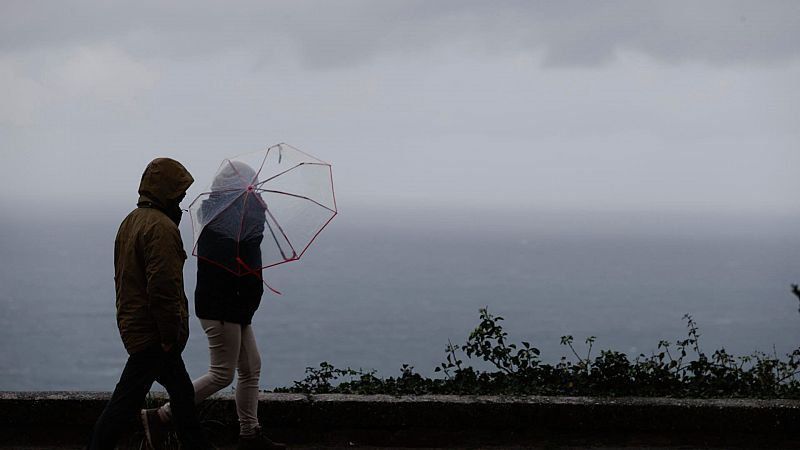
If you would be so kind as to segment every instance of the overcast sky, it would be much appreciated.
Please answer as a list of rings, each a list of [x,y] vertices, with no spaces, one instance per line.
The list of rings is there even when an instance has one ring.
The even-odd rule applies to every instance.
[[[167,156],[181,160],[198,180],[190,195],[207,186],[221,159],[284,141],[332,163],[340,208],[380,205],[572,209],[583,210],[798,211],[800,202],[800,1],[633,1],[629,2],[439,1],[57,1],[0,1],[0,203],[8,215],[16,205],[52,202],[98,209],[111,202],[132,207],[141,171],[152,157]]]

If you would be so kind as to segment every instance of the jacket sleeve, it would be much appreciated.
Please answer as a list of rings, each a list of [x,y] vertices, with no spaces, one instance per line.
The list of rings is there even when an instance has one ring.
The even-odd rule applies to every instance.
[[[163,224],[157,224],[145,235],[144,250],[145,271],[147,282],[147,292],[150,311],[157,324],[161,344],[173,344],[178,341],[182,320],[181,304],[184,296],[183,287],[183,267],[185,256],[180,235],[177,229]]]

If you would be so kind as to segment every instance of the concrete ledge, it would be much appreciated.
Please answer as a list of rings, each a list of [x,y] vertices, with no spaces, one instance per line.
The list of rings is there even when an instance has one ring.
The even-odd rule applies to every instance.
[[[331,445],[349,444],[406,446],[543,445],[689,445],[727,447],[800,448],[800,401],[780,400],[629,398],[461,396],[384,396],[275,394],[266,392],[260,397],[259,414],[261,422],[275,438],[298,444],[317,443]],[[26,443],[83,442],[109,398],[109,393],[75,392],[0,392],[0,441]],[[228,441],[236,438],[237,426],[233,394],[225,394],[206,401],[199,406],[200,414],[217,440]],[[165,396],[155,393],[156,400],[161,403]]]

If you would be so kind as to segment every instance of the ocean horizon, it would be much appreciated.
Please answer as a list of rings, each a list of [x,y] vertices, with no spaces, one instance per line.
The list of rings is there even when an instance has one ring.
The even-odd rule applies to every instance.
[[[660,339],[672,341],[686,337],[684,314],[691,314],[700,326],[702,349],[709,353],[720,347],[740,356],[757,350],[781,355],[800,346],[800,312],[788,285],[800,280],[800,238],[795,217],[754,215],[558,212],[531,213],[366,209],[339,214],[301,260],[265,272],[266,281],[285,295],[265,293],[253,324],[263,363],[261,387],[269,390],[303,378],[305,368],[326,361],[336,366],[378,370],[379,376],[396,376],[404,363],[429,376],[444,357],[447,343],[462,344],[478,322],[478,308],[488,307],[491,313],[502,316],[511,341],[528,341],[542,351],[542,361],[554,363],[570,351],[559,344],[561,335],[573,335],[580,345],[587,336],[597,336],[594,353],[610,348],[633,356],[654,351]],[[24,216],[2,217],[0,227],[0,390],[112,390],[127,358],[114,319],[113,240],[125,211],[100,214],[75,214],[53,223]],[[192,309],[196,262],[190,257],[185,268],[186,288],[192,310],[190,339],[183,356],[192,379],[205,373],[208,361],[206,340]],[[183,237],[188,251],[191,236],[182,222]]]

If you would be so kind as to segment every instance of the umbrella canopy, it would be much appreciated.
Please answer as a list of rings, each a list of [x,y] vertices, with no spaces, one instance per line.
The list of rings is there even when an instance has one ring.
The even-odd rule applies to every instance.
[[[201,194],[192,202],[189,208],[193,231],[193,254],[200,259],[217,265],[239,276],[253,274],[261,276],[261,269],[300,259],[318,235],[337,213],[332,177],[331,165],[284,143],[263,150],[226,159],[221,164],[208,191]]]

